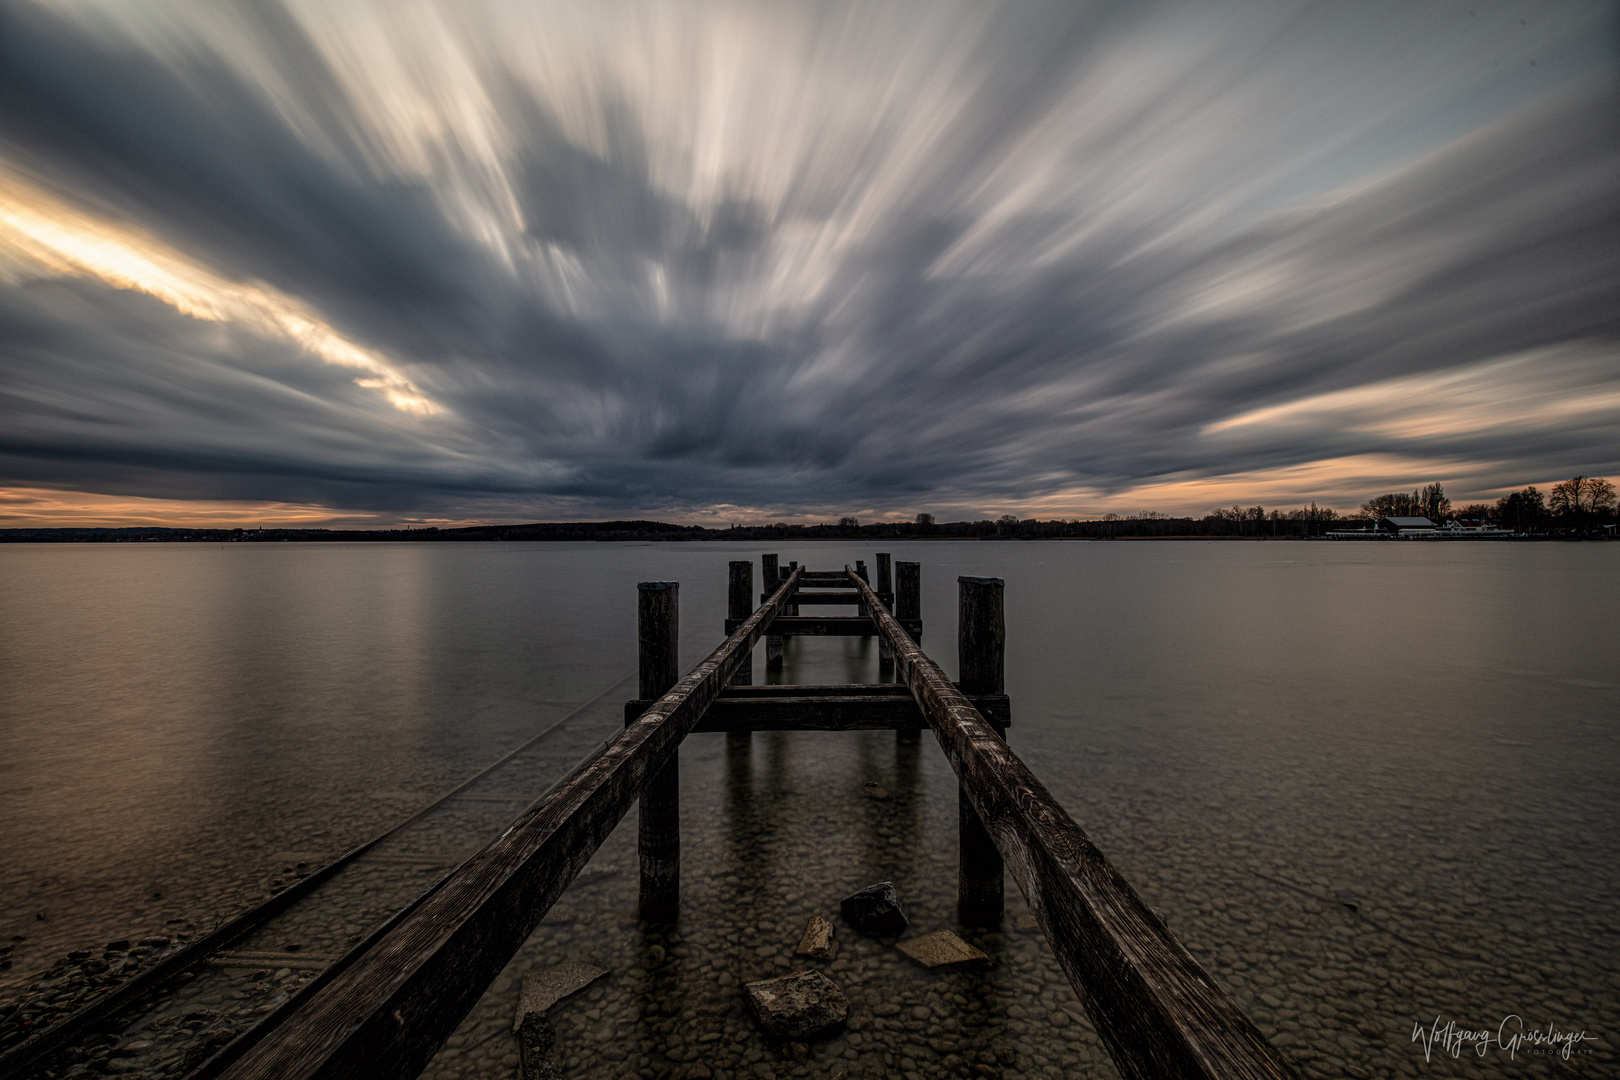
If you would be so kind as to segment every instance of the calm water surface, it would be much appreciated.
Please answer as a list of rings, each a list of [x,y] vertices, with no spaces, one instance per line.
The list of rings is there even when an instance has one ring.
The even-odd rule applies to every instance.
[[[1005,577],[1012,744],[1144,897],[1308,1075],[1612,1075],[1620,1029],[1620,648],[1620,545],[1225,543],[831,543],[775,547],[782,557],[827,569],[885,550],[923,563],[925,649],[954,672],[957,574]],[[14,941],[0,997],[68,949],[158,930],[171,918],[209,924],[258,900],[288,851],[336,855],[635,671],[635,582],[678,579],[686,666],[721,640],[727,559],[758,556],[759,545],[693,544],[40,545],[0,547],[0,936]],[[917,913],[948,926],[954,887],[954,793],[948,767],[930,740],[907,762],[887,734],[757,736],[739,759],[720,736],[696,736],[682,752],[689,891],[715,907],[682,914],[690,938],[757,883],[790,923],[878,874],[894,877]],[[1004,1034],[1062,1028],[1075,1010],[1048,961],[1022,958],[1039,943],[1009,882],[1009,928],[988,943],[1006,949]],[[1413,1024],[1495,1029],[1508,1014],[1589,1034],[1569,1064],[1522,1053],[1425,1057]],[[535,795],[621,725],[627,685],[556,732],[534,774]],[[850,639],[793,642],[783,682],[875,681],[873,646]],[[906,1056],[971,1050],[881,1043],[882,1023],[834,1050],[873,1070],[943,1075],[956,1066]],[[543,952],[586,942],[602,957],[635,925],[571,915],[566,909],[530,943]],[[1088,1032],[1007,1067],[1006,1076],[1108,1073]],[[440,1056],[440,1073],[478,1075],[511,1067],[505,1040],[489,1061]],[[634,907],[633,873],[601,883],[600,904]],[[897,788],[900,802],[881,808],[859,794],[870,777]],[[622,828],[598,858],[624,860],[632,842]]]

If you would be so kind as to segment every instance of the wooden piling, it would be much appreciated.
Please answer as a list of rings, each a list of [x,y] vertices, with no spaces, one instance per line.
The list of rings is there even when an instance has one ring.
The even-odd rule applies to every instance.
[[[895,590],[893,604],[893,613],[896,619],[903,619],[912,625],[920,624],[921,614],[920,585],[920,563],[915,561],[902,561],[894,563]],[[898,742],[916,741],[921,737],[919,732],[900,731],[896,737]],[[920,644],[920,631],[912,637]]]
[[[748,560],[734,560],[729,562],[728,597],[728,619],[746,620],[755,606],[753,592],[752,563]],[[733,685],[751,685],[753,681],[752,655],[744,659],[732,681]]]
[[[895,595],[893,609],[893,617],[902,622],[918,622],[921,618],[920,563],[913,561],[902,561],[894,563],[895,585]],[[912,637],[920,646],[920,633]]]
[[[765,554],[761,556],[762,576],[761,586],[763,591],[768,593],[774,591],[780,581],[779,556],[775,554]],[[766,635],[766,671],[781,669],[783,662],[783,637],[779,635]]]
[[[870,584],[870,580],[866,565],[863,561],[857,560],[855,566],[855,573]],[[861,617],[866,617],[869,613],[866,605],[864,601],[857,604],[857,614]]]
[[[641,917],[649,921],[671,921],[678,911],[680,866],[679,777],[678,752],[649,782],[640,796],[638,846],[640,870],[639,902]],[[642,582],[638,588],[639,698],[657,700],[679,681],[678,652],[678,582]]]
[[[880,601],[892,607],[893,602],[892,559],[891,553],[876,553],[877,586],[875,591]],[[888,674],[892,672],[893,663],[892,654],[886,640],[879,636],[879,666],[880,674]]]
[[[1004,583],[1000,578],[961,576],[959,580],[959,689],[966,697],[1004,693],[1005,620],[1003,603]],[[965,790],[959,784],[959,921],[965,926],[992,927],[1000,923],[1004,910],[1004,862]],[[989,725],[1004,739],[1006,730],[993,722]]]

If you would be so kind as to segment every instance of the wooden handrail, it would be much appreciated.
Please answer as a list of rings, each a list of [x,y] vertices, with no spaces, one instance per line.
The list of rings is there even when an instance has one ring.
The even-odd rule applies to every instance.
[[[896,669],[911,690],[967,794],[1046,935],[1088,1015],[1122,1076],[1144,1080],[1164,1078],[1289,1078],[1295,1075],[1288,1063],[1152,912],[1048,791],[886,609],[869,586],[846,565],[846,576],[866,600],[871,616],[893,654]]]
[[[416,1076],[467,1014],[636,799],[645,784],[669,762],[797,586],[803,568],[794,569],[751,617],[639,718],[571,774],[546,799],[457,869],[436,891],[354,963],[225,1072],[226,1080],[307,1080],[343,1077],[407,1078]]]

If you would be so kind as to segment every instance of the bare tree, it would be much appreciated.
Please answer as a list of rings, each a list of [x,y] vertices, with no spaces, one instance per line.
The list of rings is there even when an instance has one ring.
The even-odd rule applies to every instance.
[[[1546,502],[1541,492],[1532,485],[1520,491],[1511,493],[1499,499],[1495,508],[1495,516],[1500,526],[1519,532],[1528,532],[1547,511]]]
[[[925,531],[932,530],[935,525],[935,518],[931,513],[921,512],[915,516],[915,524],[921,529]]]
[[[858,519],[852,516],[845,516],[840,518],[838,523],[840,528],[858,528],[859,524]]]

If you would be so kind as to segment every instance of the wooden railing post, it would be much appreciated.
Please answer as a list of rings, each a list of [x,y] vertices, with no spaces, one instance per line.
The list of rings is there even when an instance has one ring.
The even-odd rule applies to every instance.
[[[864,561],[857,560],[855,564],[855,573],[864,580],[870,583],[867,568]],[[857,613],[859,617],[863,617],[868,616],[869,612],[866,604],[862,601],[857,606]]]
[[[921,619],[920,582],[920,563],[913,561],[894,562],[895,589],[893,607],[893,614],[896,619],[907,620],[909,626]],[[920,731],[897,731],[896,735],[897,743],[920,741]]]
[[[775,554],[765,554],[761,556],[762,574],[761,588],[764,593],[772,593],[780,582],[779,556]],[[780,670],[783,662],[783,637],[779,635],[766,635],[766,670]]]
[[[640,797],[638,846],[640,870],[639,905],[642,918],[652,922],[672,920],[679,907],[680,848],[678,751],[644,789]],[[650,701],[660,699],[679,679],[678,652],[678,582],[642,582],[638,588],[639,698]]]
[[[876,553],[877,582],[876,593],[880,600],[892,608],[893,603],[892,558],[891,553]],[[879,664],[880,674],[892,673],[893,659],[887,640],[879,636]]]
[[[728,619],[743,620],[748,618],[755,606],[753,591],[752,562],[748,560],[734,560],[729,562],[728,599]],[[753,681],[752,654],[743,660],[732,680],[732,685],[751,685]]]
[[[959,688],[967,696],[1004,693],[1004,659],[1005,625],[1003,601],[1004,583],[1000,578],[961,576],[959,580]],[[959,921],[965,926],[991,927],[1000,923],[1004,909],[1004,863],[964,788],[959,785]],[[1005,728],[991,723],[998,736],[1005,737]]]

